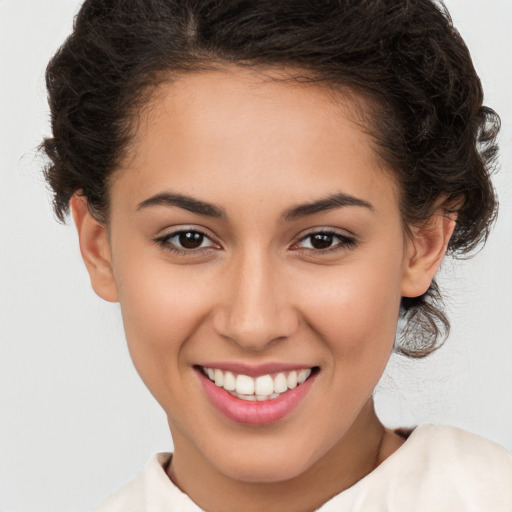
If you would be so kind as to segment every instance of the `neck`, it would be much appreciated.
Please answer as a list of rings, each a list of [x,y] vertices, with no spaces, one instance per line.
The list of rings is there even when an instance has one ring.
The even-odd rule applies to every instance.
[[[249,512],[264,510],[270,512],[286,510],[305,512],[315,510],[332,497],[353,485],[373,470],[383,461],[382,448],[385,443],[386,431],[375,414],[372,398],[365,405],[352,425],[343,438],[320,459],[315,462],[304,472],[292,479],[283,481],[259,483],[236,480],[223,474],[208,462],[191,446],[173,432],[175,451],[168,473],[172,481],[196,503],[202,508],[214,512],[232,512],[242,510]]]

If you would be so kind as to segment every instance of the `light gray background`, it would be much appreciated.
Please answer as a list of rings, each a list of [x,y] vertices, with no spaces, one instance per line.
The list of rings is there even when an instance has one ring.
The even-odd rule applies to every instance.
[[[118,487],[142,467],[152,453],[172,449],[165,417],[133,370],[125,346],[118,306],[102,302],[91,291],[79,254],[74,227],[55,223],[40,171],[43,164],[35,148],[49,131],[44,85],[44,65],[69,32],[79,0],[0,0],[0,512],[64,512],[85,510]],[[440,352],[422,362],[393,358],[376,394],[379,413],[388,426],[411,425],[426,422],[454,424],[485,436],[512,450],[512,130],[512,91],[511,44],[512,0],[447,0],[447,5],[471,50],[486,91],[486,102],[500,113],[503,121],[501,172],[495,181],[502,202],[498,226],[484,251],[471,262],[446,263],[441,274],[453,327],[450,340]]]

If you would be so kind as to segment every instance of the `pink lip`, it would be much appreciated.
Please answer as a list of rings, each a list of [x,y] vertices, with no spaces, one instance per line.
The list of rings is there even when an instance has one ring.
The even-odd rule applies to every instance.
[[[262,426],[277,422],[292,412],[299,404],[309,391],[317,376],[315,373],[303,383],[299,385],[295,388],[284,393],[278,398],[272,400],[260,401],[247,401],[235,397],[225,390],[217,386],[205,376],[201,370],[197,369],[197,374],[206,394],[215,407],[228,418],[233,421],[242,424],[256,426]],[[230,366],[232,372],[234,366]],[[220,369],[219,366],[213,366]],[[296,365],[293,369],[297,369]]]

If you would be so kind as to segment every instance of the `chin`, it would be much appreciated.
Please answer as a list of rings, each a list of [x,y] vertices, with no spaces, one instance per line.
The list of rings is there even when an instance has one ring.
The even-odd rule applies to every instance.
[[[290,450],[276,449],[270,446],[268,450],[251,450],[242,454],[235,452],[231,453],[228,459],[217,460],[216,466],[219,471],[227,476],[236,480],[248,483],[276,483],[291,480],[308,471],[315,461],[315,457],[309,455],[303,446],[299,452],[295,447]]]
[[[245,464],[236,463],[232,466],[229,472],[225,472],[226,476],[243,482],[256,484],[260,483],[264,484],[275,483],[291,480],[304,473],[305,469],[293,466],[285,462],[278,464],[270,461],[262,464],[251,463]]]

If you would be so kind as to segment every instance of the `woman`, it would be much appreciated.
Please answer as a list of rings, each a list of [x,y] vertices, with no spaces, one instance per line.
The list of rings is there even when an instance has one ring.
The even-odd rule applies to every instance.
[[[512,504],[512,463],[510,455],[496,445],[451,427],[418,426],[413,432],[386,430],[375,413],[372,394],[393,350],[411,357],[425,357],[440,345],[448,326],[434,278],[446,252],[465,255],[485,240],[497,210],[489,175],[496,153],[497,115],[482,105],[482,91],[467,49],[443,10],[429,1],[395,2],[282,1],[234,2],[134,0],[123,4],[92,0],[83,3],[72,35],[50,63],[47,74],[53,134],[43,146],[51,161],[46,176],[55,193],[55,211],[62,220],[71,206],[83,257],[95,292],[107,301],[120,302],[129,350],[138,372],[167,415],[175,453],[157,455],[139,477],[95,510],[166,510],[508,510]],[[399,316],[406,323],[395,343]]]

